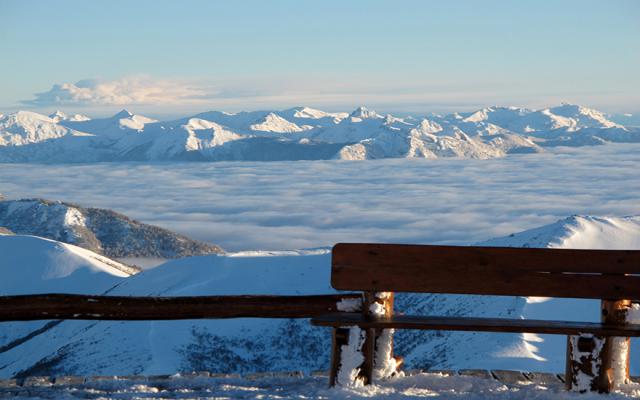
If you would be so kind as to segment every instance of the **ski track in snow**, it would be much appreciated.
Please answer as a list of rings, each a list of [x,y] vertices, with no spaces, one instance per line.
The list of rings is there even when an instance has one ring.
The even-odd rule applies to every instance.
[[[640,214],[639,144],[611,144],[606,146],[555,149],[553,153],[509,156],[501,159],[483,160],[444,159],[434,160],[381,160],[356,162],[334,161],[180,163],[111,163],[58,165],[0,164],[0,192],[9,198],[42,197],[79,203],[85,206],[110,208],[147,223],[154,224],[220,245],[230,251],[262,249],[275,250],[327,246],[342,241],[365,241],[451,244],[476,242],[547,224],[573,214],[624,216]]]

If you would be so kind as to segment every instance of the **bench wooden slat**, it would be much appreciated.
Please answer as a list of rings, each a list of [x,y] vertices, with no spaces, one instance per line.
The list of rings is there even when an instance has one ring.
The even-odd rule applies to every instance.
[[[609,299],[631,298],[640,300],[640,251],[624,250],[583,250],[442,246],[377,244],[338,244],[333,247],[332,262],[332,287],[341,290],[389,291],[465,294],[535,296]]]
[[[446,330],[455,331],[472,331],[522,333],[577,335],[583,333],[590,333],[601,336],[640,337],[640,325],[612,326],[598,323],[540,320],[461,317],[396,315],[390,318],[368,318],[358,313],[332,313],[312,318],[311,322],[315,325],[332,327],[341,326],[358,326],[362,328],[391,329]]]

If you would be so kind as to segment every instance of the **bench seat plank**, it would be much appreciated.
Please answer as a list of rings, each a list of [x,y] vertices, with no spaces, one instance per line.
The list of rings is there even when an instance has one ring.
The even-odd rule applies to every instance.
[[[342,326],[358,326],[362,328],[393,329],[445,330],[456,331],[473,331],[523,333],[552,334],[575,335],[583,333],[589,333],[601,336],[640,337],[640,324],[621,326],[604,325],[600,323],[519,319],[481,318],[463,317],[428,316],[420,316],[398,315],[388,318],[373,318],[354,313],[333,313],[311,318],[312,325],[333,327]]]

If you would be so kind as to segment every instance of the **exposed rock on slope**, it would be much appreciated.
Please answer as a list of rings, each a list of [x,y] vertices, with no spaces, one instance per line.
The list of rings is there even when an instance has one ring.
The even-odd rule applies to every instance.
[[[214,245],[196,241],[162,228],[142,223],[110,210],[95,208],[85,208],[72,204],[41,199],[0,201],[0,225],[7,228],[17,234],[35,235],[73,244],[110,257],[151,257],[170,258],[223,253],[222,249]]]

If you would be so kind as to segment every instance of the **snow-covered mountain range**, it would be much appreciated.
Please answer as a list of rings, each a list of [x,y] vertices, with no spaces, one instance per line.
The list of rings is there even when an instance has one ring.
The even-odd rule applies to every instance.
[[[126,216],[107,209],[85,208],[74,204],[40,199],[24,199],[22,200],[0,200],[0,226],[16,234],[38,236],[72,244],[112,258],[137,257],[154,257],[168,259],[192,256],[223,253],[222,249],[215,245],[200,242],[159,227],[145,224],[131,219]]]
[[[158,121],[123,110],[110,118],[91,119],[83,115],[68,116],[60,111],[48,116],[26,110],[0,117],[0,162],[37,162],[162,161],[176,160],[199,161],[248,160],[252,161],[326,159],[427,158],[455,157],[484,159],[504,156],[508,154],[540,152],[547,146],[577,146],[603,144],[609,142],[640,142],[640,128],[623,126],[610,120],[604,113],[577,105],[563,104],[559,106],[537,110],[512,107],[489,107],[474,112],[422,117],[398,117],[380,114],[362,107],[350,113],[330,113],[305,107],[300,107],[279,111],[263,111],[232,113],[212,111],[170,121]]]
[[[234,319],[222,320],[122,322],[118,321],[78,321],[18,323],[3,324],[0,336],[0,377],[35,375],[85,374],[98,375],[173,373],[177,371],[207,370],[215,372],[235,372],[327,369],[329,360],[330,335],[328,330],[313,327],[305,320]],[[163,295],[172,296],[230,294],[307,294],[333,293],[329,284],[330,266],[329,249],[282,252],[251,252],[193,257],[170,261],[156,268],[126,278],[121,271],[93,264],[97,256],[86,250],[40,238],[19,236],[0,236],[0,274],[12,279],[0,282],[0,295],[43,292],[77,292],[77,278],[82,278],[81,292],[120,295]],[[564,371],[566,338],[561,336],[401,331],[396,333],[396,353],[405,356],[408,368],[465,368],[524,369],[534,371]],[[599,302],[586,300],[474,296],[403,294],[396,297],[396,310],[409,314],[500,316],[594,321],[599,319]],[[606,218],[574,215],[550,225],[482,243],[498,246],[524,246],[640,249],[640,217]],[[637,365],[631,365],[632,374],[638,374]],[[639,350],[634,341],[632,352]],[[75,253],[84,252],[81,258]]]

